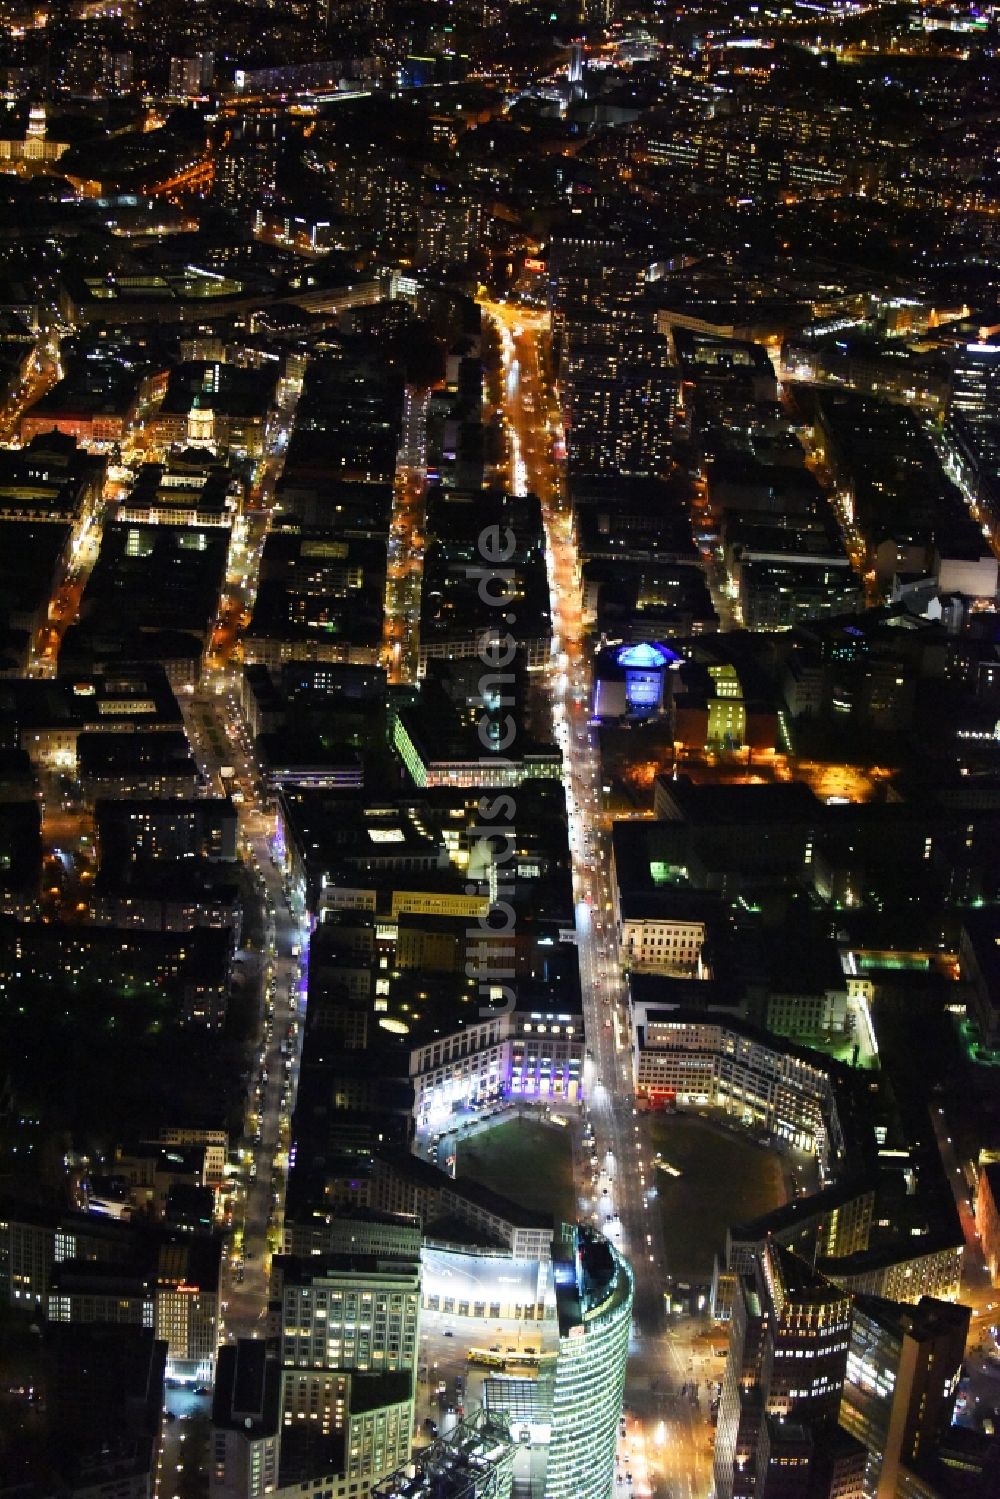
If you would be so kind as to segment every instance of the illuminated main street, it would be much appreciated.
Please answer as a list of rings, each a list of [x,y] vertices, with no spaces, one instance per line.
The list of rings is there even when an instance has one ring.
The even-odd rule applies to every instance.
[[[248,981],[259,989],[262,1002],[249,1088],[242,1169],[233,1216],[233,1248],[227,1267],[223,1326],[225,1339],[262,1335],[267,1302],[271,1250],[279,1245],[291,1119],[297,1081],[304,999],[300,968],[307,939],[304,926],[292,913],[272,845],[275,817],[259,773],[236,697],[242,630],[251,616],[259,579],[260,562],[302,381],[283,381],[271,440],[234,533],[218,620],[206,656],[205,686],[210,688],[184,703],[188,732],[203,767],[215,784],[221,787],[223,766],[239,813],[240,842],[245,865],[259,892],[264,938],[259,950],[246,956]]]
[[[426,475],[426,426],[429,391],[408,386],[404,394],[402,441],[396,475],[391,527],[388,548],[386,597],[383,647],[388,678],[391,683],[410,682],[416,680],[421,583],[423,566]]]
[[[245,986],[259,1000],[254,1016],[240,1167],[231,1201],[232,1229],[222,1270],[220,1341],[265,1336],[271,1252],[280,1242],[292,1110],[298,1078],[304,999],[301,965],[305,962],[306,932],[290,909],[272,847],[274,816],[256,766],[235,693],[242,656],[241,633],[250,618],[258,584],[261,556],[301,383],[284,382],[270,443],[234,528],[218,617],[206,647],[202,685],[196,694],[178,696],[192,748],[215,791],[230,790],[238,807],[241,855],[259,900],[260,929],[251,949],[249,941],[237,960]],[[167,1392],[166,1407],[177,1419],[164,1425],[155,1499],[190,1499],[205,1492],[208,1463],[208,1401],[176,1387]]]
[[[245,1151],[234,1213],[234,1247],[227,1270],[226,1309],[223,1316],[225,1338],[262,1335],[268,1288],[269,1252],[280,1232],[291,1111],[296,1086],[303,1002],[297,952],[305,937],[289,908],[270,844],[274,820],[255,785],[255,775],[234,699],[203,695],[186,704],[188,729],[199,759],[210,774],[217,777],[225,755],[234,766],[245,801],[240,809],[240,834],[245,864],[259,891],[263,916],[263,945],[244,957],[248,981],[262,988],[261,1026],[250,1078]]]
[[[628,1023],[611,902],[608,837],[603,817],[599,756],[589,718],[590,672],[584,649],[578,557],[561,467],[564,451],[558,402],[546,371],[548,316],[499,302],[483,304],[500,335],[510,485],[514,493],[539,495],[545,525],[554,638],[549,683],[554,728],[563,752],[586,1035],[590,1053],[585,1078],[600,1170],[590,1207],[599,1225],[631,1261],[635,1276],[635,1309],[625,1405],[636,1414],[620,1452],[624,1490],[678,1499],[701,1499],[709,1491],[711,1455],[705,1408],[678,1396],[679,1386],[696,1380],[680,1337],[664,1332],[664,1257],[652,1159],[642,1115],[635,1108]]]
[[[61,376],[58,334],[54,331],[40,339],[33,352],[25,377],[0,408],[0,443],[7,444],[15,441],[21,417],[33,405],[42,398]]]

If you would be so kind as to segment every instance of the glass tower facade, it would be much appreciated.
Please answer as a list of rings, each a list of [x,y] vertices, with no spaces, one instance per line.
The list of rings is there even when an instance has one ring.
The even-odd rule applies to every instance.
[[[609,1499],[613,1486],[618,1428],[622,1409],[633,1300],[633,1278],[630,1266],[606,1240],[589,1238],[580,1233],[573,1263],[556,1263],[557,1298],[560,1336],[554,1383],[551,1434],[547,1458],[544,1499]]]

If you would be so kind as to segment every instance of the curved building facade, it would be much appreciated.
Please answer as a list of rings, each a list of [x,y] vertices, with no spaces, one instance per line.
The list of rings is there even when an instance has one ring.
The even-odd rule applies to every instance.
[[[633,1301],[633,1278],[630,1266],[606,1239],[579,1230],[566,1248],[566,1256],[554,1265],[559,1323],[559,1348],[555,1370],[551,1431],[546,1466],[544,1499],[609,1499],[613,1487],[618,1429],[622,1410]]]

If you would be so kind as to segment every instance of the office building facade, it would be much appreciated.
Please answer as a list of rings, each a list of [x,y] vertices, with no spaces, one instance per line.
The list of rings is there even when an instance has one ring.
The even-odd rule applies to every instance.
[[[790,1446],[786,1453],[793,1468],[810,1470],[809,1445],[819,1434],[835,1429],[846,1369],[851,1321],[851,1296],[815,1273],[804,1260],[768,1240],[756,1257],[752,1273],[738,1276],[733,1313],[733,1327],[721,1398],[715,1453],[715,1499],[747,1499],[758,1492],[758,1474],[769,1472],[770,1452],[782,1445],[793,1427],[808,1427],[811,1436]]]
[[[904,1470],[929,1456],[950,1419],[960,1376],[971,1310],[924,1296],[916,1306],[899,1304],[872,1297],[858,1297],[853,1310],[846,1373],[840,1412],[840,1424],[864,1445],[868,1453],[866,1488],[870,1499],[891,1499],[899,1492]]]
[[[280,1257],[275,1260],[275,1283],[280,1330],[281,1387],[279,1480],[282,1487],[294,1484],[339,1496],[365,1496],[373,1484],[408,1461],[412,1436],[420,1301],[420,1257],[331,1253],[303,1259]]]

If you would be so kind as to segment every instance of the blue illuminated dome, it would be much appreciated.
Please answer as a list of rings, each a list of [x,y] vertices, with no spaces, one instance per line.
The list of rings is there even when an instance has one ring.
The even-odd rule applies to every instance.
[[[664,667],[678,659],[675,653],[662,646],[645,642],[621,647],[617,652],[616,659],[619,665],[626,668],[652,669]]]

